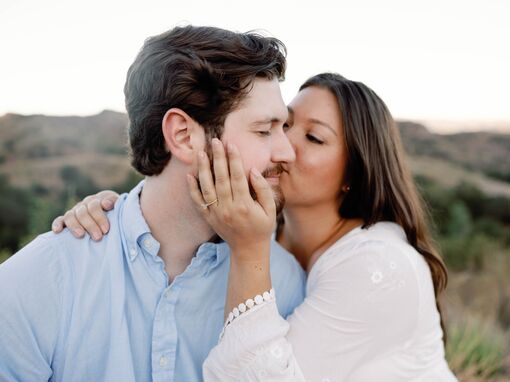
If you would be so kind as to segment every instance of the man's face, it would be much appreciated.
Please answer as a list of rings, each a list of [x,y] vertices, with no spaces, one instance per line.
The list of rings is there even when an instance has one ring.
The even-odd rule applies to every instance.
[[[246,174],[254,167],[259,170],[273,188],[278,212],[283,206],[283,197],[279,185],[279,177],[282,171],[281,165],[293,162],[295,158],[295,154],[282,127],[287,120],[288,112],[281,95],[279,84],[277,80],[257,79],[253,83],[253,87],[237,109],[230,113],[225,120],[224,131],[221,140],[225,143],[232,143],[237,146],[241,154]]]

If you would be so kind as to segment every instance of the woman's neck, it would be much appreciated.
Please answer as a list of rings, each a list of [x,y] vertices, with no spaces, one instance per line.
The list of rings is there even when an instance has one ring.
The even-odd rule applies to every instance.
[[[328,248],[340,238],[357,226],[362,225],[362,219],[345,219],[339,216],[337,207],[329,205],[319,206],[315,205],[311,207],[285,207],[283,212],[284,222],[283,227],[279,230],[277,239],[280,244],[295,256],[298,261],[305,270],[309,272],[316,261]]]

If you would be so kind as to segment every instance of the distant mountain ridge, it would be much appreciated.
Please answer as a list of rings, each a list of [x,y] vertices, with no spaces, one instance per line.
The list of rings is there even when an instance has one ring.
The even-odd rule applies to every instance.
[[[69,116],[61,117],[39,115],[29,115],[7,114],[0,118],[0,174],[6,174],[13,185],[21,187],[28,187],[35,184],[50,189],[61,189],[63,185],[61,174],[63,168],[70,165],[90,177],[99,187],[109,187],[113,184],[120,184],[131,171],[127,154],[127,116],[122,113],[106,110],[96,115],[84,117]]]
[[[404,146],[409,155],[415,157],[431,157],[435,159],[443,159],[461,166],[470,171],[481,172],[490,177],[510,182],[510,134],[487,132],[467,132],[445,135],[435,134],[431,132],[423,125],[407,121],[400,121],[399,126]]]
[[[83,117],[70,116],[62,117],[39,115],[30,115],[6,114],[0,118],[0,174],[6,174],[12,184],[22,187],[39,184],[50,189],[62,187],[61,171],[64,166],[74,166],[87,175],[100,187],[109,187],[113,183],[120,183],[132,172],[127,154],[127,115],[120,113],[106,110],[96,115]],[[432,133],[424,125],[409,121],[399,121],[398,126],[400,130],[404,147],[410,158],[411,166],[414,173],[429,177],[451,187],[453,182],[467,180],[477,184],[488,193],[510,195],[510,134],[478,132],[472,132],[443,135]]]

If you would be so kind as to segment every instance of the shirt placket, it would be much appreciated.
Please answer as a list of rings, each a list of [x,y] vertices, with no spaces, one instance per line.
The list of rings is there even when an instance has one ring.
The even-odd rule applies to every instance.
[[[174,283],[166,288],[162,294],[157,307],[153,328],[152,345],[152,371],[153,381],[174,381],[177,346],[178,339],[175,314],[180,288]]]

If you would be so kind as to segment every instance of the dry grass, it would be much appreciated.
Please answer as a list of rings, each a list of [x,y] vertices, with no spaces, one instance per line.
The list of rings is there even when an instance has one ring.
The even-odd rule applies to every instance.
[[[510,381],[510,254],[502,252],[494,254],[485,260],[482,269],[476,272],[451,273],[449,286],[444,303],[445,313],[448,329],[448,338],[447,355],[450,366],[461,382],[496,381]]]

